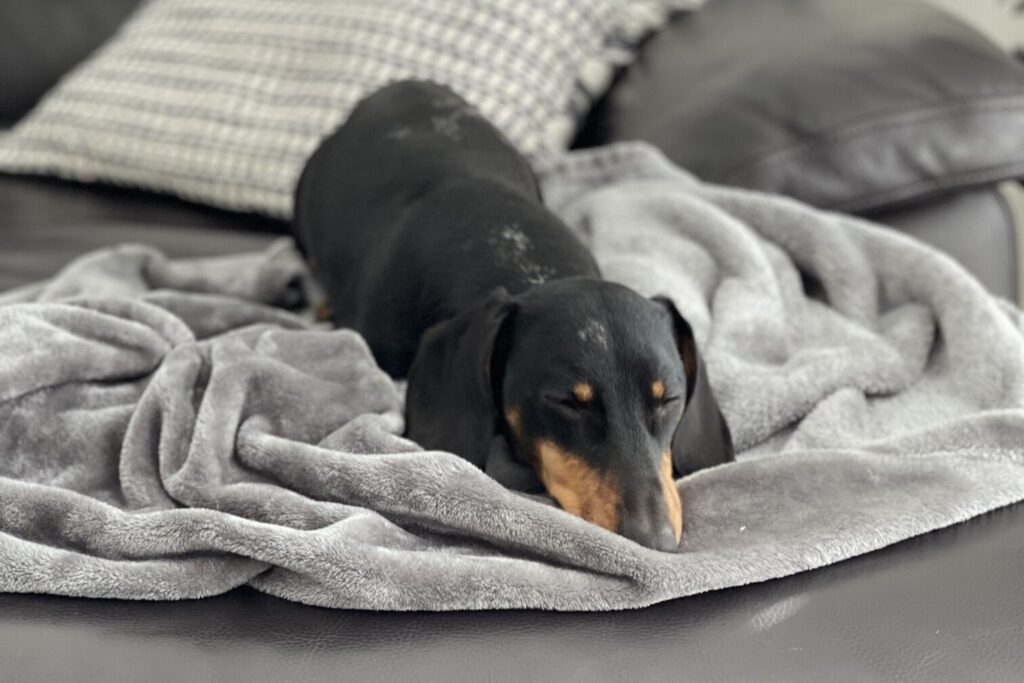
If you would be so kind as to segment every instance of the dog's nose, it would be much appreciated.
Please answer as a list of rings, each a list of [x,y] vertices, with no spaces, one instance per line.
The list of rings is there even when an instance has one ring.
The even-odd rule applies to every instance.
[[[678,552],[678,546],[671,526],[667,521],[663,524],[659,523],[647,523],[642,519],[639,523],[631,524],[625,519],[621,529],[621,534],[627,538],[647,547],[664,552]]]
[[[627,538],[647,547],[664,552],[678,552],[678,544],[673,527],[668,516],[668,507],[660,495],[646,495],[624,500],[623,511],[619,533]]]

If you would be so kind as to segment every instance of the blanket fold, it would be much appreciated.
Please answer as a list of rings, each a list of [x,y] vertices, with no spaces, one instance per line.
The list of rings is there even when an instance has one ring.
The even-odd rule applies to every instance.
[[[793,574],[879,548],[1024,499],[1024,319],[1018,309],[992,297],[954,261],[926,246],[869,222],[812,209],[791,200],[701,183],[643,144],[632,143],[570,154],[541,170],[546,201],[593,250],[606,276],[648,295],[669,295],[695,329],[715,392],[740,452],[737,462],[703,471],[678,482],[687,520],[679,555],[651,551],[563,512],[545,498],[511,493],[456,455],[425,451],[402,437],[402,390],[376,366],[364,340],[352,331],[320,328],[300,306],[313,284],[289,240],[262,253],[173,262],[151,248],[128,245],[87,254],[48,281],[0,296],[0,591],[137,599],[181,599],[214,595],[244,584],[284,598],[330,607],[402,610],[529,608],[589,610],[633,608],[676,597]]]

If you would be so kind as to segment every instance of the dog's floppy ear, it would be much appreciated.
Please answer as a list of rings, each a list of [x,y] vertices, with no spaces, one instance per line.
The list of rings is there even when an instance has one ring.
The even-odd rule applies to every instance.
[[[477,305],[453,318],[434,325],[423,336],[409,373],[406,401],[406,436],[429,450],[443,450],[457,454],[483,469],[496,431],[500,412],[500,384],[504,370],[515,303],[504,288],[497,288]]]
[[[667,308],[671,316],[676,340],[685,370],[687,387],[686,401],[683,414],[672,439],[672,456],[674,467],[678,474],[684,474],[715,465],[734,460],[733,445],[729,428],[721,413],[708,380],[704,365],[696,344],[691,327],[681,315],[671,301],[661,296],[653,299]]]

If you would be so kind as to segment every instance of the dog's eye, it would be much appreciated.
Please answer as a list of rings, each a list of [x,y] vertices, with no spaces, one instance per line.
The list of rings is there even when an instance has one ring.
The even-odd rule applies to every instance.
[[[574,395],[567,396],[550,394],[543,397],[544,401],[559,412],[571,416],[577,416],[585,407],[585,402],[581,401]]]
[[[656,402],[656,409],[659,411],[664,411],[674,406],[677,402],[681,400],[681,396],[664,396]]]

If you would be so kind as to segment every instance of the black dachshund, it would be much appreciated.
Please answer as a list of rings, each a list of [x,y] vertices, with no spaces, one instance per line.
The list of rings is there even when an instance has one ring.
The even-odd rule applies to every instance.
[[[646,299],[626,287],[603,281],[593,257],[567,227],[542,205],[538,184],[527,162],[498,130],[446,87],[427,82],[410,81],[391,84],[363,100],[308,161],[296,193],[294,234],[327,296],[334,324],[362,332],[381,367],[395,377],[407,376],[406,435],[426,448],[453,452],[484,468],[496,437],[565,510],[647,546],[665,551],[677,549],[682,527],[682,507],[673,475],[732,460],[732,438],[709,387],[690,327],[666,299]]]

